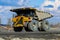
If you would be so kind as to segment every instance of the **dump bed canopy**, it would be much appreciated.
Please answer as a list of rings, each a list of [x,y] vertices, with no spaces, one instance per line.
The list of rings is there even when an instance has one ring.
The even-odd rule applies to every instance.
[[[12,9],[9,11],[16,12],[19,16],[19,14],[31,12],[35,12],[36,9],[32,8],[21,8],[17,9]]]

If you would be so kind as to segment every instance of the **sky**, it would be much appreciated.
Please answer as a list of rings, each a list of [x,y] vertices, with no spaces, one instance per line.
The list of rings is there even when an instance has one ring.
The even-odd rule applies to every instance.
[[[50,13],[55,17],[53,17],[47,20],[52,24],[60,23],[60,0],[0,0],[0,12],[1,24],[7,24],[8,23],[8,19],[12,18],[14,13],[15,16],[17,14],[15,12],[11,12],[10,9],[18,8],[23,7],[30,7],[37,8],[39,10],[45,11]]]

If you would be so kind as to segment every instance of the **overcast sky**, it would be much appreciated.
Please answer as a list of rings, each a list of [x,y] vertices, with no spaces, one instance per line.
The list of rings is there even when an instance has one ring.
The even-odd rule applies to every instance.
[[[7,21],[7,19],[12,18],[13,13],[15,15],[17,14],[13,12],[8,11],[10,10],[10,9],[22,7],[33,7],[43,11],[51,12],[49,13],[53,14],[54,17],[49,19],[49,22],[54,24],[59,22],[60,24],[60,0],[0,0],[0,15],[2,22],[1,20],[2,24],[7,24],[8,19]]]

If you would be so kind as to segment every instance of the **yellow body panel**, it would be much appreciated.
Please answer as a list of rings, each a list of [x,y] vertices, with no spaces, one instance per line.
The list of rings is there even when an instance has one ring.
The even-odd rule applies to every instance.
[[[14,25],[12,26],[17,27],[23,27],[25,23],[26,22],[31,21],[31,19],[30,21],[31,17],[19,16],[16,17],[11,20],[14,22]],[[20,18],[24,18],[22,20],[23,24],[18,24],[18,22],[22,19]]]

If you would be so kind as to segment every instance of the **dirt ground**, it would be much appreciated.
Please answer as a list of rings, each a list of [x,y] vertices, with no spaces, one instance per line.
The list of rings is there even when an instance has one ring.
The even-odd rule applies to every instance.
[[[52,35],[40,35],[40,37],[33,37],[35,36],[31,37],[26,37],[28,36],[30,35],[25,36],[24,34],[23,36],[17,35],[19,36],[13,35],[10,36],[0,35],[0,40],[60,40],[60,34],[56,34]],[[0,27],[0,33],[3,29],[4,31],[2,32],[7,32],[5,31],[10,32],[8,31],[12,32],[13,32],[13,31],[12,27]],[[30,36],[32,36],[31,34]],[[38,34],[37,36],[39,36]],[[25,37],[23,37],[24,35]],[[55,36],[54,37],[54,35],[55,35]]]
[[[2,36],[0,35],[0,40],[60,40],[60,34],[57,34],[58,35],[54,34],[54,35],[42,35],[38,37],[39,36],[35,37],[33,36],[33,37],[27,37],[27,36],[26,37],[23,37],[24,35],[23,36],[11,35],[11,36],[5,36],[3,35]],[[55,35],[55,36],[54,35]]]

